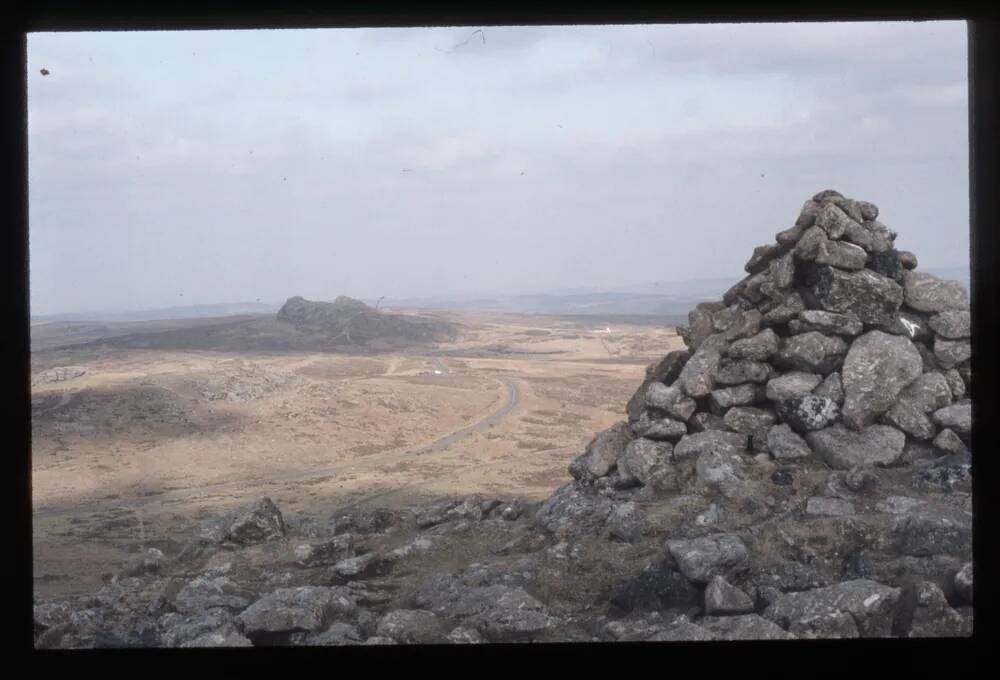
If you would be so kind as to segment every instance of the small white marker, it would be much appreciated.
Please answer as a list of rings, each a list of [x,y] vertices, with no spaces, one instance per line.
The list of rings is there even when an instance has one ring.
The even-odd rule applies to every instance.
[[[901,318],[900,320],[907,330],[911,337],[915,337],[916,331],[920,329],[919,325],[904,318]]]
[[[441,371],[439,370],[434,370],[434,374],[439,375],[441,374]]]
[[[865,607],[869,607],[873,604],[880,599],[880,595],[874,594],[862,602]]]

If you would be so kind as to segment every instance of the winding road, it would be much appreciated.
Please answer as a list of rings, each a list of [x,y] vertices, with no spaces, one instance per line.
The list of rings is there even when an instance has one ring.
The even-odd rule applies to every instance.
[[[238,488],[249,489],[262,484],[266,486],[297,481],[303,482],[322,477],[328,477],[335,473],[352,471],[360,466],[379,465],[404,460],[411,456],[443,451],[462,439],[488,428],[508,415],[520,402],[520,393],[516,383],[505,378],[488,378],[504,387],[508,397],[500,408],[475,422],[424,445],[390,450],[378,455],[311,470],[267,477],[263,480],[234,480],[190,487],[157,495],[155,503],[195,498],[209,493]],[[114,501],[98,500],[76,503],[69,506],[58,506],[34,509],[33,518],[45,518],[65,515],[97,512],[122,505],[121,498]],[[394,488],[354,502],[344,507],[350,507],[398,490]],[[452,373],[435,357],[434,362],[446,373]],[[134,503],[142,505],[141,497],[136,497]]]

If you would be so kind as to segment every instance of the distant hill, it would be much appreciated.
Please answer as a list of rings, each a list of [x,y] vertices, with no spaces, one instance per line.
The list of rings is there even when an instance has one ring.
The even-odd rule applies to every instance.
[[[275,314],[281,305],[251,302],[241,302],[237,303],[218,303],[129,311],[70,313],[31,316],[31,322],[82,321],[99,321],[122,322],[219,317],[253,314]]]

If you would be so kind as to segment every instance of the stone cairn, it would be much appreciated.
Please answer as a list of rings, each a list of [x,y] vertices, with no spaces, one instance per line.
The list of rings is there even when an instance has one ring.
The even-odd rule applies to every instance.
[[[646,378],[627,406],[628,419],[597,435],[568,469],[576,480],[609,491],[633,487],[678,487],[696,476],[698,481],[727,495],[738,495],[742,456],[766,454],[780,464],[818,459],[831,468],[862,473],[872,466],[894,466],[947,455],[960,458],[967,475],[970,466],[971,402],[968,398],[971,375],[971,331],[968,293],[961,284],[916,271],[917,257],[895,248],[896,233],[878,221],[878,207],[826,189],[806,201],[793,227],[776,234],[776,243],[757,247],[744,267],[748,275],[727,291],[720,302],[701,303],[689,313],[689,326],[677,329],[688,349],[672,352],[648,368]]]

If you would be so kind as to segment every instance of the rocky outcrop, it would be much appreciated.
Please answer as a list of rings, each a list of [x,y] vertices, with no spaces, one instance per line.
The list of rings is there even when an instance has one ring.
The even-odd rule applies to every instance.
[[[311,301],[298,296],[288,299],[277,314],[278,321],[289,323],[306,332],[321,333],[333,344],[355,345],[383,341],[422,343],[439,341],[454,337],[456,329],[453,325],[433,318],[384,312],[370,307],[361,301],[342,296],[331,303]]]

